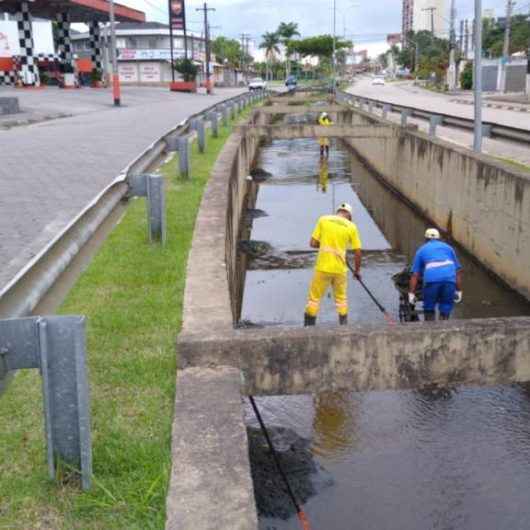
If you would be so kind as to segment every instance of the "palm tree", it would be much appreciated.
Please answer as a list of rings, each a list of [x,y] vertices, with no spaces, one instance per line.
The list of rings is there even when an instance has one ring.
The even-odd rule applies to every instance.
[[[265,54],[267,67],[266,79],[269,80],[269,75],[271,71],[270,63],[274,61],[275,55],[280,52],[279,46],[280,40],[279,35],[275,32],[267,32],[262,35],[262,41],[259,47],[265,50]]]
[[[288,49],[289,42],[293,39],[294,36],[300,36],[300,32],[298,30],[298,24],[293,22],[286,23],[282,22],[279,26],[276,32],[280,38],[281,42],[285,48],[286,60],[286,78],[289,74],[290,64],[290,55]]]

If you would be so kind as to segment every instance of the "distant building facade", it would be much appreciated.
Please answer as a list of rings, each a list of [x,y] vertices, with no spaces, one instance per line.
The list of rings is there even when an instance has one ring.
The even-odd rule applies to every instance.
[[[387,44],[390,46],[399,45],[402,41],[402,34],[400,33],[393,33],[387,35]]]
[[[402,0],[402,32],[403,38],[405,41],[409,32],[413,31],[414,15],[414,0]]]
[[[170,36],[168,26],[157,22],[147,22],[142,24],[128,23],[120,23],[116,25],[116,42],[118,53],[118,71],[121,82],[126,84],[155,85],[169,83],[172,79],[171,65]],[[205,41],[203,37],[188,31],[186,41],[188,57],[198,64],[200,71],[198,82],[202,81],[204,77],[205,57]],[[80,33],[72,36],[73,52],[80,57],[90,57],[91,51],[89,33]],[[216,63],[213,54],[210,69],[213,82],[217,84],[233,84],[233,72],[225,72],[224,66]],[[183,31],[173,31],[173,56],[175,60],[185,56],[185,45]],[[110,71],[108,27],[102,29],[105,71]],[[176,78],[180,75],[175,72]]]

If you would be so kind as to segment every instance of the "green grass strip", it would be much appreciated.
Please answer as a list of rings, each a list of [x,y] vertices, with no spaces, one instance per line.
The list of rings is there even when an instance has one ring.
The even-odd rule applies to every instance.
[[[74,484],[54,482],[48,479],[45,455],[40,377],[36,370],[20,372],[0,400],[0,529],[30,529],[63,530],[163,529],[165,522],[165,502],[170,470],[170,443],[176,373],[175,341],[181,322],[186,267],[196,216],[204,188],[216,159],[232,128],[220,125],[218,138],[208,137],[207,153],[199,155],[195,141],[192,150],[192,179],[184,180],[177,177],[177,161],[175,157],[160,169],[166,177],[167,245],[148,244],[145,199],[132,200],[124,216],[68,296],[58,313],[87,315],[87,345],[91,399],[94,475],[92,491],[83,494]],[[249,113],[248,109],[240,115],[240,119]]]

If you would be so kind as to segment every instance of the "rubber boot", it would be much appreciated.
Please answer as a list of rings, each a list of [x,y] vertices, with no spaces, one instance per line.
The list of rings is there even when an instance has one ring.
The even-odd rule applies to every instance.
[[[312,316],[306,313],[304,315],[304,327],[313,326],[315,326],[316,322],[316,316]]]
[[[425,311],[424,314],[424,320],[427,321],[435,321],[435,312],[433,311]]]
[[[449,320],[450,316],[449,314],[445,315],[446,314],[440,314],[440,320]]]
[[[339,315],[339,324],[342,325],[347,325],[348,321],[348,315]]]

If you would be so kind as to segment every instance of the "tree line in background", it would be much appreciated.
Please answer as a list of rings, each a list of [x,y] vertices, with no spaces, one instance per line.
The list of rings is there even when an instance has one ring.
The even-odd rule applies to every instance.
[[[259,47],[265,51],[265,62],[256,65],[260,74],[268,80],[279,79],[293,74],[299,77],[315,78],[327,76],[331,73],[333,52],[333,37],[329,35],[318,35],[301,39],[298,25],[292,22],[286,23],[282,22],[274,32],[267,32],[262,35],[262,41]],[[336,60],[338,65],[343,65],[346,61],[346,49],[352,46],[351,42],[340,39],[335,39]],[[314,57],[317,61],[307,61],[303,65],[302,60]],[[283,49],[284,61],[280,61],[281,45]]]

